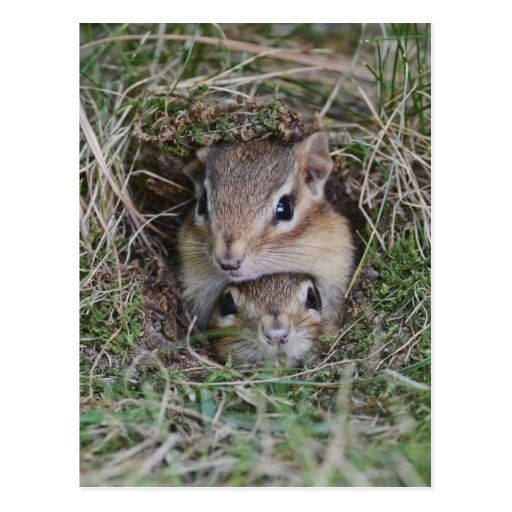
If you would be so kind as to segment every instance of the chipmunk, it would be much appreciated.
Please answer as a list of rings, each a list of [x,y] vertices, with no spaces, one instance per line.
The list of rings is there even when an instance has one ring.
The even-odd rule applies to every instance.
[[[276,366],[280,366],[280,358],[286,358],[286,366],[296,366],[311,349],[322,333],[321,312],[321,299],[313,280],[307,275],[281,273],[263,276],[257,280],[231,284],[219,296],[214,305],[208,324],[210,337],[214,336],[213,342],[220,359],[224,362],[230,360],[235,364],[265,364],[272,363]]]
[[[267,140],[250,141],[233,145],[221,144],[199,149],[196,161],[186,167],[184,171],[194,183],[197,202],[195,209],[185,220],[178,234],[178,249],[181,261],[181,281],[184,299],[192,315],[197,315],[199,328],[204,328],[216,298],[227,284],[253,280],[263,275],[284,272],[308,273],[314,278],[324,305],[322,315],[326,324],[335,325],[339,322],[340,310],[353,270],[355,259],[355,250],[349,224],[346,218],[335,211],[324,196],[324,185],[334,165],[328,150],[327,136],[323,133],[314,133],[301,142],[290,144]]]

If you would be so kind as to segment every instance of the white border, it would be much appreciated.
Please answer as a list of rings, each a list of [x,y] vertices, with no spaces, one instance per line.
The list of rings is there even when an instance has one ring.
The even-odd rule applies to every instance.
[[[2,241],[1,260],[3,292],[2,359],[2,471],[3,502],[17,504],[19,509],[86,510],[146,510],[161,506],[189,510],[218,508],[222,510],[292,508],[306,511],[325,505],[354,510],[432,510],[435,506],[500,510],[509,500],[507,489],[510,457],[508,364],[511,358],[511,339],[503,319],[510,317],[510,258],[507,241],[512,169],[508,156],[510,132],[509,17],[498,2],[489,1],[475,9],[467,3],[443,3],[438,8],[408,2],[322,2],[287,7],[276,2],[239,3],[211,1],[178,8],[175,2],[88,2],[78,6],[55,2],[20,2],[3,13],[2,46]],[[434,460],[432,490],[392,489],[227,490],[176,489],[98,490],[78,488],[78,350],[78,204],[77,195],[78,109],[78,21],[237,21],[433,21],[434,112]]]

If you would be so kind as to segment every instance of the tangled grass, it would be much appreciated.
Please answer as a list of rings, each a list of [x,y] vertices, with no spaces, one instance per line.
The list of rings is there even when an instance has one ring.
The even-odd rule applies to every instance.
[[[362,486],[430,485],[430,27],[411,24],[373,26],[187,25],[81,25],[80,151],[81,483],[86,486]],[[195,337],[180,303],[175,281],[173,243],[176,228],[191,199],[186,181],[180,181],[179,168],[184,158],[207,137],[243,137],[228,122],[204,131],[192,122],[180,134],[181,146],[162,139],[165,130],[150,130],[142,121],[151,118],[170,127],[185,106],[176,107],[176,98],[219,97],[223,105],[256,105],[266,97],[267,114],[278,105],[300,113],[304,126],[326,130],[341,177],[368,223],[361,236],[366,249],[350,287],[341,332],[321,339],[321,355],[311,368],[247,370],[223,367],[212,359],[208,346]],[[280,125],[262,114],[261,121],[271,131]]]

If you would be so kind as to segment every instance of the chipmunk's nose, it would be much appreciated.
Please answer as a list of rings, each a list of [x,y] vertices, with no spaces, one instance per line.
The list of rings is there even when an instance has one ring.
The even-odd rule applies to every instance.
[[[243,257],[241,258],[222,258],[224,259],[217,258],[217,261],[221,269],[228,271],[238,270],[240,267],[242,263],[244,258]]]
[[[222,270],[233,272],[239,270],[246,256],[246,244],[240,239],[232,243],[232,237],[220,237],[216,240],[214,252],[215,258],[217,263]]]
[[[262,331],[266,337],[271,343],[284,344],[288,342],[288,338],[290,329],[286,327],[281,327],[277,328],[266,328]]]

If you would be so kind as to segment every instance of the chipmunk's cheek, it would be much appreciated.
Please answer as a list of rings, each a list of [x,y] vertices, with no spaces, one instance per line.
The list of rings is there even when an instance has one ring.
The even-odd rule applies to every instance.
[[[277,356],[279,351],[276,345],[269,342],[267,338],[259,331],[255,339],[257,345],[263,359],[272,362]]]

